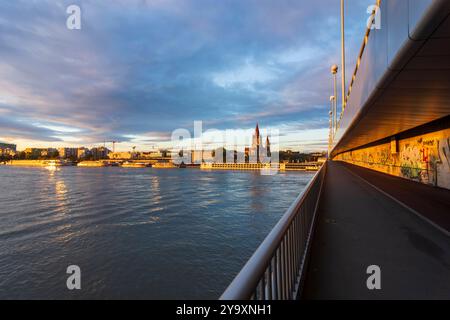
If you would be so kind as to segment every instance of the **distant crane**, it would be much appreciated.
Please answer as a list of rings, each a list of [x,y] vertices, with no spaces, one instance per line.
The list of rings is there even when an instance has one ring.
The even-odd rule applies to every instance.
[[[115,153],[115,147],[116,143],[121,143],[118,141],[107,141],[109,142],[113,143],[112,144],[113,149],[112,152]]]

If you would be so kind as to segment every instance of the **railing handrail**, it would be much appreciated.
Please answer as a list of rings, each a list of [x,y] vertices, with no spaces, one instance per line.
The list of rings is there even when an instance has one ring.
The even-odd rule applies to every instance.
[[[266,269],[283,239],[292,222],[316,181],[321,175],[327,164],[323,164],[320,169],[309,182],[306,187],[295,200],[257,249],[219,299],[224,300],[244,300],[249,298],[253,293],[261,278],[265,274]]]
[[[349,86],[346,93],[345,97],[345,101],[343,102],[344,108],[339,117],[336,127],[336,131],[339,129],[341,120],[347,106],[347,102],[350,96],[354,82],[355,82],[357,74],[359,70],[360,64],[366,48],[372,28],[372,25],[376,18],[377,9],[374,9],[371,14],[370,21],[371,19],[372,24],[366,27],[366,29],[361,47],[357,58],[357,62],[352,75]],[[381,4],[382,0],[376,0],[375,4],[380,11]]]
[[[372,25],[376,18],[377,10],[380,10],[381,0],[376,0],[376,4],[375,5],[378,9],[373,9],[371,15],[370,19],[372,23],[371,24],[369,28],[369,25],[366,29],[362,45],[361,46],[360,51],[358,55],[357,61],[348,90],[346,96],[346,102],[347,100],[350,95],[353,84],[356,78],[357,72],[358,72],[361,61],[363,55],[372,29]]]

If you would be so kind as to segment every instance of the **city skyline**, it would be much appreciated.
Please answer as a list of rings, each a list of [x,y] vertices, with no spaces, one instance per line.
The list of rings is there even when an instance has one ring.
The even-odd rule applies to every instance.
[[[339,5],[330,0],[305,6],[300,2],[285,1],[280,3],[255,1],[236,2],[232,5],[191,1],[181,3],[174,1],[117,1],[108,5],[80,0],[82,30],[67,30],[66,25],[66,6],[52,1],[24,5],[18,2],[0,4],[2,15],[0,22],[1,81],[0,86],[0,141],[17,144],[19,150],[28,147],[71,147],[103,145],[104,141],[119,141],[118,150],[128,150],[133,146],[143,149],[168,146],[171,132],[177,128],[191,128],[194,120],[202,120],[206,129],[252,129],[255,122],[280,131],[280,147],[305,151],[326,150],[328,136],[327,97],[322,92],[329,92],[328,66],[339,61]],[[348,53],[349,66],[354,64],[367,18],[366,7],[374,1],[353,0],[347,11]],[[167,30],[163,35],[155,30]]]

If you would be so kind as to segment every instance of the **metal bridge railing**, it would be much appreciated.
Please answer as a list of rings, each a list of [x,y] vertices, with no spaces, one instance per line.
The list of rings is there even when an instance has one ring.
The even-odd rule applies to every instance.
[[[301,291],[316,218],[316,214],[318,206],[327,164],[325,163],[309,183],[306,188],[297,198],[252,256],[222,295],[220,300],[281,300],[296,299]]]

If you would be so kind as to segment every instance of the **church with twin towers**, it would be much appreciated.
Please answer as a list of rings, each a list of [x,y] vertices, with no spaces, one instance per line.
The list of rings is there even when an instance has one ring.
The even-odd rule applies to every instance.
[[[271,156],[270,145],[270,141],[268,135],[266,138],[265,147],[262,142],[264,137],[260,135],[259,126],[257,122],[256,126],[255,131],[252,137],[252,144],[251,148],[246,148],[246,156],[248,156],[248,162],[258,162],[256,163],[266,162],[264,158],[270,158]]]

